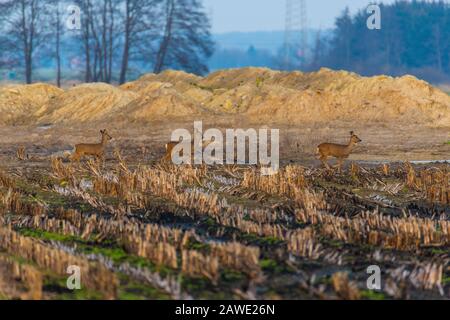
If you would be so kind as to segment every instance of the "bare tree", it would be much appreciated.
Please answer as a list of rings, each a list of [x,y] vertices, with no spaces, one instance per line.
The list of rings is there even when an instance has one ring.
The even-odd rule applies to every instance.
[[[56,42],[56,46],[55,50],[57,69],[57,86],[61,88],[61,57],[60,48],[62,28],[61,27],[61,14],[59,4],[56,9],[55,20],[54,24],[55,22]]]
[[[89,0],[79,0],[75,3],[81,8],[82,14],[81,23],[83,48],[85,59],[85,82],[100,81],[110,83],[112,80],[112,74],[114,58],[114,51],[118,37],[118,33],[116,29],[115,23],[119,10],[116,2],[109,0],[99,0],[95,1]]]
[[[63,34],[64,29],[62,23],[62,6],[61,8],[62,0],[47,0],[48,4],[46,7],[45,14],[48,18],[49,28],[50,26],[50,32],[54,41],[54,47],[50,50],[56,61],[56,83],[58,87],[61,87],[61,41]]]
[[[122,85],[125,82],[131,56],[138,46],[138,42],[145,42],[145,46],[151,46],[151,41],[152,37],[151,30],[156,29],[156,17],[159,12],[162,0],[125,0],[123,11],[124,11],[121,21],[123,28],[123,47],[119,80]],[[145,34],[146,39],[142,36]]]
[[[154,68],[154,72],[157,73],[161,72],[164,65],[165,60],[169,45],[172,40],[174,24],[175,16],[175,0],[166,0],[165,9],[165,21],[164,31],[156,58]]]
[[[95,2],[95,5],[91,2],[88,8],[89,26],[93,41],[93,49],[94,61],[91,72],[93,75],[93,81],[102,81],[110,83],[112,78],[112,76],[113,43],[115,39],[114,30],[114,25],[115,11],[111,0],[104,0]]]
[[[85,59],[85,82],[87,83],[92,81],[91,64],[91,47],[90,42],[91,38],[90,29],[90,18],[91,20],[90,12],[91,0],[78,0],[77,3],[80,7],[80,8],[83,13],[81,21],[82,35],[83,48]]]
[[[169,67],[183,69],[187,71],[199,74],[203,74],[209,71],[205,61],[211,56],[213,49],[213,44],[210,33],[210,26],[208,18],[203,10],[203,6],[199,0],[165,0],[163,15],[163,33],[160,40],[159,48],[156,55],[154,66],[154,72],[159,73],[165,68]]]
[[[38,47],[41,45],[45,36],[45,26],[42,19],[44,2],[37,0],[13,0],[9,1],[4,1],[0,2],[0,13],[2,21],[1,30],[4,36],[2,38],[2,49],[9,50],[14,55],[18,54],[24,65],[26,83],[32,83],[33,65],[33,55]]]

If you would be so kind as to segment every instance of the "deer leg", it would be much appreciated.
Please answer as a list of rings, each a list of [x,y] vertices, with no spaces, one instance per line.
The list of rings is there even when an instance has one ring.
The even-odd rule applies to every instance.
[[[161,162],[165,162],[169,163],[171,159],[171,153],[169,152],[165,152],[167,153],[163,156],[161,160],[163,161]]]
[[[320,159],[325,168],[330,169],[330,168],[327,162],[328,157],[326,156],[321,156]]]
[[[79,162],[80,159],[80,155],[78,153],[74,153],[71,157],[71,161],[75,162]]]
[[[338,168],[339,172],[342,172],[342,167],[344,159],[340,158],[338,160]]]
[[[102,154],[99,154],[96,156],[98,161],[100,162],[100,164],[104,165],[105,163],[105,156],[102,152]]]
[[[338,169],[339,173],[340,172],[342,163],[342,159],[340,158],[336,158],[336,162],[337,161],[335,165],[332,167]]]

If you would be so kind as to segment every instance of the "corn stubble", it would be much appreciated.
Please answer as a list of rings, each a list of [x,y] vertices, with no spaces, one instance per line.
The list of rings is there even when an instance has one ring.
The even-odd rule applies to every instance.
[[[21,187],[9,174],[0,171],[0,248],[9,255],[17,255],[37,266],[18,265],[10,258],[0,257],[0,270],[11,270],[20,281],[14,286],[10,278],[3,276],[0,280],[8,290],[2,294],[11,298],[40,299],[48,297],[42,289],[42,272],[47,269],[61,276],[66,274],[67,265],[79,265],[88,281],[87,287],[108,299],[117,298],[120,285],[116,273],[123,273],[159,288],[174,298],[192,298],[200,293],[190,291],[185,283],[201,278],[207,280],[211,287],[228,288],[230,296],[258,298],[257,288],[277,288],[270,278],[280,276],[266,265],[269,258],[304,275],[302,264],[312,260],[316,265],[350,267],[355,263],[355,254],[362,260],[367,247],[376,248],[377,260],[395,265],[388,270],[384,294],[391,298],[409,297],[408,290],[423,290],[446,296],[448,290],[443,279],[448,270],[450,235],[450,223],[448,219],[449,189],[449,167],[418,168],[408,163],[394,168],[385,164],[378,168],[366,168],[352,164],[347,172],[340,173],[291,165],[283,168],[274,176],[262,176],[258,168],[191,166],[173,166],[164,162],[151,166],[129,165],[117,151],[115,164],[107,168],[91,160],[83,164],[64,163],[61,159],[52,158],[49,176],[55,182],[54,187],[45,189],[68,201],[62,206],[40,199]],[[314,273],[307,272],[310,278],[300,279],[299,292],[306,292],[317,298],[361,299],[364,282],[339,271],[329,276],[328,284],[317,286]],[[36,230],[72,238],[94,247],[102,247],[105,242],[118,247],[130,257],[139,257],[157,268],[151,270],[141,265],[132,265],[127,260],[118,264],[100,253],[89,256],[79,252],[73,243],[60,243],[22,235],[22,230]],[[406,196],[410,201],[420,201],[431,208],[444,208],[439,211],[409,212],[399,205],[394,197]],[[243,276],[249,286],[237,287],[225,282],[224,277],[230,270]],[[373,202],[366,194],[375,193],[393,198],[390,205],[373,208]],[[335,186],[353,184],[353,190],[366,190],[363,194],[351,191],[340,192]],[[356,205],[351,214],[344,205],[349,196]],[[89,208],[82,211],[72,206],[72,202],[83,203]],[[157,272],[162,269],[169,270],[170,275],[163,277]],[[388,258],[390,252],[401,255],[399,259]],[[439,252],[429,261],[430,250]]]

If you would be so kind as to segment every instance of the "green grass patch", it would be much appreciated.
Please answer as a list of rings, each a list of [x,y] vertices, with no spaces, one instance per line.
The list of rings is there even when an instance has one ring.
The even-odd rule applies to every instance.
[[[435,255],[445,254],[449,251],[442,249],[433,248],[431,251],[432,254]]]
[[[251,244],[261,246],[276,246],[280,245],[284,243],[284,240],[279,239],[274,237],[261,237],[255,234],[243,234],[241,238],[243,240],[249,244]]]
[[[80,238],[72,236],[67,236],[35,229],[26,229],[25,228],[16,230],[20,233],[25,236],[36,238],[49,241],[56,241],[67,244],[72,244],[76,243],[78,252],[86,254],[100,254],[112,260],[115,264],[119,264],[127,262],[131,265],[137,267],[146,268],[153,272],[159,272],[163,276],[171,275],[175,273],[175,271],[165,266],[157,266],[150,261],[144,258],[129,254],[114,241],[104,241],[100,244],[90,241],[86,241]]]
[[[37,238],[49,241],[68,242],[75,242],[79,239],[76,237],[63,235],[49,232],[35,229],[21,228],[16,230],[22,235],[28,237]]]
[[[44,281],[43,286],[43,290],[52,294],[52,298],[58,300],[100,300],[104,298],[101,293],[81,287],[81,289],[73,290],[68,289],[66,283],[67,279],[64,277],[54,277],[52,273],[52,277],[47,275]]]
[[[119,276],[120,282],[120,286],[118,294],[118,300],[148,300],[150,299],[155,300],[167,300],[171,299],[171,296],[157,288],[144,284],[135,281],[126,275],[120,274]]]
[[[263,270],[272,270],[276,268],[277,264],[278,263],[274,260],[270,259],[262,259],[264,260],[260,260],[260,265]]]
[[[223,271],[221,275],[223,281],[227,282],[234,283],[245,280],[246,276],[243,274],[239,272],[234,270],[227,269]]]
[[[382,300],[386,299],[386,297],[383,292],[379,292],[372,290],[365,290],[361,291],[361,297],[370,300]]]

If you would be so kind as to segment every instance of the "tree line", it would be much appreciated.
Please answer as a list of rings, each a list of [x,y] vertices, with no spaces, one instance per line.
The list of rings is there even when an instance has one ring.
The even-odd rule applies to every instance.
[[[0,67],[19,67],[23,70],[26,83],[33,83],[33,70],[42,63],[43,57],[54,61],[57,85],[61,86],[62,76],[62,60],[68,51],[74,52],[82,63],[84,82],[126,82],[132,65],[158,73],[167,68],[179,69],[198,74],[208,73],[207,60],[212,54],[214,45],[210,33],[210,22],[204,11],[201,0],[75,0],[71,1],[59,0],[5,0],[0,3],[1,34],[0,43],[3,49],[0,53]]]
[[[324,66],[336,69],[343,69],[353,71],[365,75],[383,74],[396,75],[410,73],[429,81],[438,82],[450,81],[450,5],[443,1],[399,1],[388,5],[380,4],[381,12],[381,30],[370,30],[367,26],[368,14],[365,9],[351,16],[347,8],[336,20],[335,28],[331,37],[318,37],[311,59],[310,69],[314,69]]]

